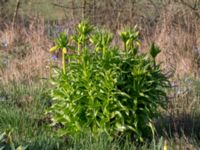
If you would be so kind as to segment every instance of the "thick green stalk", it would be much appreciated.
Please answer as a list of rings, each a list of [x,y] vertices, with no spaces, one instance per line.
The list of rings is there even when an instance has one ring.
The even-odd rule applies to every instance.
[[[87,48],[86,47],[85,45],[84,48],[85,54],[89,53],[88,52]]]
[[[155,69],[156,66],[156,58],[153,58],[153,63]]]
[[[63,49],[62,54],[62,61],[63,73],[66,74],[66,68],[65,55],[65,51]]]
[[[125,53],[127,48],[126,47],[126,42],[124,42],[124,49]]]
[[[103,58],[105,58],[106,52],[106,47],[103,47]]]
[[[86,43],[85,41],[83,43],[84,53],[86,56],[87,52]]]
[[[78,42],[78,56],[80,56],[80,42]]]
[[[78,60],[79,64],[81,62],[80,59],[81,59],[80,56],[81,51],[80,53],[81,47],[81,45],[79,41],[77,47],[78,45]]]

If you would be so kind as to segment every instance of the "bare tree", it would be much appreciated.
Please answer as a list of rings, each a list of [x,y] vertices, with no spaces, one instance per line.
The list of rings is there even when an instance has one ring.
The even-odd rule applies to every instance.
[[[20,0],[17,0],[16,3],[15,11],[13,16],[12,27],[13,28],[14,28],[16,19],[18,12],[18,11],[20,4]]]
[[[87,0],[82,0],[82,18],[85,19],[86,15],[86,10]]]

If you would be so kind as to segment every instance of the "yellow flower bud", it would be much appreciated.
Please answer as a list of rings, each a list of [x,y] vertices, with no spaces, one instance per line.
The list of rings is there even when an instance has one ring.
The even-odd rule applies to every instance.
[[[67,49],[65,48],[63,48],[63,53],[66,54],[67,53]]]
[[[164,144],[163,150],[168,150],[167,145],[167,141],[165,139]]]

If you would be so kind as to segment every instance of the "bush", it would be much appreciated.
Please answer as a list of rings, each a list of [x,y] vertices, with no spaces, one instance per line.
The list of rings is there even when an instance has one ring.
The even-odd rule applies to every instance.
[[[153,44],[151,47],[149,54],[139,54],[137,53],[139,45],[138,36],[138,31],[127,29],[120,34],[120,35],[124,43],[124,52],[117,47],[111,47],[110,45],[114,36],[110,32],[103,30],[104,31],[99,30],[92,32],[92,28],[87,22],[83,22],[78,25],[76,30],[77,34],[72,38],[68,38],[62,34],[56,41],[56,46],[49,51],[54,52],[61,49],[62,51],[63,69],[55,68],[51,78],[51,82],[53,86],[51,90],[51,94],[53,101],[51,108],[47,111],[51,114],[52,120],[54,125],[59,125],[59,135],[72,135],[76,132],[90,132],[95,135],[105,132],[112,137],[129,135],[138,141],[142,141],[147,137],[151,137],[154,130],[152,122],[154,118],[158,116],[159,112],[159,108],[164,108],[167,104],[167,98],[165,90],[169,86],[169,82],[166,76],[161,71],[160,66],[155,63],[155,57],[161,51]],[[77,47],[73,48],[68,44],[71,42],[66,39],[73,39],[72,43],[77,43]]]

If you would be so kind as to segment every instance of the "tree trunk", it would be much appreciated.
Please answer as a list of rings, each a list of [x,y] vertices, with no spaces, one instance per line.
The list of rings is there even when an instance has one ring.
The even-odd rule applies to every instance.
[[[15,10],[13,17],[12,25],[12,29],[14,29],[15,24],[17,15],[18,15],[18,11],[20,4],[20,0],[17,0]]]

